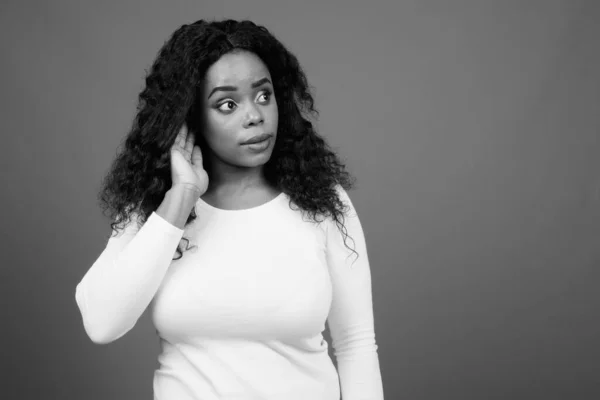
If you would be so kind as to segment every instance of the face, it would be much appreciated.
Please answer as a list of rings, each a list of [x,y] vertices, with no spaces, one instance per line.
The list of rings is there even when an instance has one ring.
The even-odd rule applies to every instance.
[[[266,66],[259,57],[252,53],[246,51],[225,54],[207,70],[203,88],[204,112],[204,130],[203,135],[210,154],[205,154],[213,168],[225,172],[261,168],[269,159],[272,153],[277,133],[278,119],[278,111],[271,76]],[[265,134],[271,135],[267,142],[250,145],[242,143],[256,136]]]

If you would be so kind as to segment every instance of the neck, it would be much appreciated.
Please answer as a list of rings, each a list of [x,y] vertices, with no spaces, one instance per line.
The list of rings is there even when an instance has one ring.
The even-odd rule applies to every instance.
[[[224,190],[228,192],[242,192],[250,189],[261,188],[269,185],[264,175],[263,167],[262,165],[258,167],[237,167],[221,168],[221,166],[211,169],[209,177],[209,184],[207,192],[211,192]]]

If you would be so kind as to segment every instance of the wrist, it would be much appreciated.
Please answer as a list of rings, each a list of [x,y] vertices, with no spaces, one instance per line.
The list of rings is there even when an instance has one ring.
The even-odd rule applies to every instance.
[[[192,184],[188,183],[174,183],[169,190],[169,192],[174,192],[181,193],[188,196],[195,196],[199,197],[203,194],[200,189],[196,186]]]
[[[186,185],[175,185],[169,189],[166,193],[163,201],[157,210],[157,214],[170,223],[180,229],[183,229],[192,209],[200,196],[200,191]]]

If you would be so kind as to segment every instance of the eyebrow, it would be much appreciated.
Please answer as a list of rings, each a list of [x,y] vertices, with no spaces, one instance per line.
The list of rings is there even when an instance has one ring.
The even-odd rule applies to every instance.
[[[237,87],[233,86],[218,86],[214,88],[213,88],[207,98],[210,98],[215,92],[220,91],[237,91],[238,89]],[[265,77],[251,84],[251,88],[255,88],[260,86],[266,83],[270,83],[272,84],[270,80]]]

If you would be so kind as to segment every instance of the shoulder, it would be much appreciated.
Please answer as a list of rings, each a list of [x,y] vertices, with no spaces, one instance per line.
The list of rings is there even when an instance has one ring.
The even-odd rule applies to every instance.
[[[347,190],[342,187],[339,183],[336,183],[334,187],[336,193],[338,198],[342,202],[342,207],[341,214],[338,214],[338,221],[345,225],[347,229],[349,223],[358,218],[358,216],[350,195]],[[338,224],[332,215],[328,215],[326,219],[325,226],[326,232],[332,233],[334,232],[338,232],[340,228]]]
[[[125,214],[118,217],[113,221],[112,228],[112,232],[111,236],[117,238],[123,236],[130,236],[136,234],[145,223],[146,222],[142,216],[142,214],[139,210],[135,209],[129,209]]]
[[[341,184],[337,183],[334,187],[335,190],[339,199],[343,204],[344,209],[343,212],[346,217],[353,217],[357,216],[355,208],[350,196],[347,190],[343,188]]]

